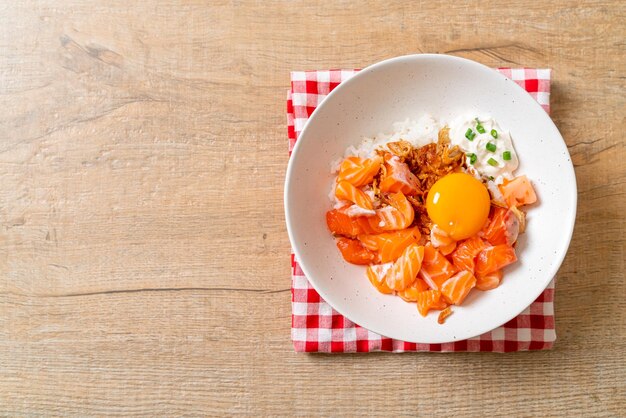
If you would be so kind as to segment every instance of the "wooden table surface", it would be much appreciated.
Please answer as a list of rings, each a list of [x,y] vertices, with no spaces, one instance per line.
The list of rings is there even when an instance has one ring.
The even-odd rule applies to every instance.
[[[626,416],[626,412],[625,151],[626,2],[534,1],[459,3],[420,2],[208,1],[42,1],[0,2],[0,415],[232,414],[279,415],[403,415]],[[287,160],[285,97],[291,69],[359,68],[388,57],[419,52],[446,53],[470,58],[491,66],[549,67],[553,69],[552,114],[567,143],[575,165],[579,191],[578,217],[571,248],[558,275],[556,306],[558,341],[553,351],[509,354],[307,355],[293,353],[290,337],[289,246],[282,209],[282,188]]]

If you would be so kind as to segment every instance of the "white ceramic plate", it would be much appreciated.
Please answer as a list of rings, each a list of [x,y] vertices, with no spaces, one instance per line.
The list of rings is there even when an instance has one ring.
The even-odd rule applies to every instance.
[[[287,227],[292,246],[306,276],[322,297],[339,312],[357,324],[382,335],[410,342],[431,343],[449,342],[473,337],[498,327],[516,316],[537,298],[556,274],[569,246],[575,220],[577,193],[575,176],[569,153],[559,132],[545,111],[522,88],[492,69],[472,61],[452,56],[424,54],[398,57],[372,65],[337,87],[316,109],[301,134],[290,159],[285,183],[285,207]],[[520,160],[518,174],[526,174],[534,184],[540,202],[527,212],[528,228],[518,241],[517,252],[519,261],[505,270],[504,280],[499,288],[486,292],[474,291],[443,325],[438,324],[435,312],[421,318],[414,304],[406,303],[398,297],[380,294],[367,280],[364,267],[349,264],[343,260],[325,223],[325,214],[331,207],[328,195],[334,177],[330,172],[331,161],[341,158],[347,146],[359,144],[363,137],[391,130],[393,123],[409,117],[416,119],[427,113],[447,121],[460,114],[491,114],[501,126],[511,132]]]

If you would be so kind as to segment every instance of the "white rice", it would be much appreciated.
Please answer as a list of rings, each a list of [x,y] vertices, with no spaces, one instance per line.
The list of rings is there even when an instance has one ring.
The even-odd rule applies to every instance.
[[[358,146],[351,146],[346,149],[343,157],[336,160],[331,163],[331,172],[334,173],[338,172],[341,162],[348,156],[357,156],[365,159],[375,157],[375,149],[386,149],[386,144],[390,142],[394,142],[402,140],[409,142],[413,147],[417,148],[437,141],[439,129],[444,126],[430,115],[425,115],[417,120],[408,118],[403,121],[393,123],[391,132],[386,133],[382,132],[370,138],[366,136]]]

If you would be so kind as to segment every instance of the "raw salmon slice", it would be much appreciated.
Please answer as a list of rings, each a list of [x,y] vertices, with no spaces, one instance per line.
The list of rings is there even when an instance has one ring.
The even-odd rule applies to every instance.
[[[517,260],[515,250],[511,247],[507,245],[495,245],[487,248],[480,252],[476,261],[476,274],[480,276],[485,276],[496,271],[501,269]]]
[[[397,193],[388,195],[387,198],[389,205],[375,210],[375,215],[367,217],[363,216],[358,217],[356,222],[363,231],[363,233],[369,234],[400,230],[408,228],[413,222],[414,218],[414,208],[403,193],[399,192]]]
[[[450,307],[447,307],[441,311],[438,317],[438,320],[437,320],[439,324],[444,324],[447,317],[449,317],[452,313],[452,311]]]
[[[444,299],[451,304],[460,305],[472,289],[476,284],[476,279],[470,271],[462,271],[447,279],[442,285],[440,290]]]
[[[421,279],[417,278],[412,285],[401,291],[398,291],[397,294],[399,296],[404,300],[408,302],[417,302],[418,294],[425,291],[429,290],[428,285]]]
[[[378,254],[364,247],[360,241],[355,239],[341,237],[336,240],[336,244],[342,255],[345,260],[350,263],[360,265],[365,265],[373,263],[378,260]]]
[[[503,277],[503,274],[501,270],[496,270],[496,271],[483,276],[476,276],[477,283],[476,284],[476,288],[483,291],[490,290],[495,288],[499,286]]]
[[[393,261],[400,257],[405,248],[410,244],[417,243],[420,239],[421,235],[417,227],[413,227],[395,232],[391,232],[378,234],[362,234],[357,237],[367,249],[378,252],[380,256],[380,262],[385,263]]]
[[[520,223],[519,219],[512,210],[496,207],[493,211],[493,215],[491,220],[482,232],[482,236],[493,245],[502,245],[500,244],[512,245],[516,241],[520,231]]]
[[[448,245],[454,242],[454,239],[447,234],[442,228],[435,224],[431,229],[430,236],[430,240],[432,244],[435,248],[439,248],[439,247]]]
[[[371,265],[367,267],[366,273],[368,278],[372,284],[376,289],[382,293],[387,294],[392,294],[393,290],[388,287],[385,280],[385,275],[392,265],[391,263],[380,265]]]
[[[355,237],[360,234],[367,233],[373,233],[367,221],[367,232],[363,227],[363,223],[357,218],[350,216],[345,212],[348,206],[345,207],[331,210],[326,213],[326,220],[328,228],[333,234],[351,237]]]
[[[420,314],[425,317],[431,309],[440,309],[437,307],[441,306],[441,293],[439,290],[435,290],[431,289],[417,294],[417,308]]]
[[[456,249],[451,256],[453,263],[459,270],[465,270],[474,272],[475,268],[475,259],[478,254],[488,246],[479,236],[474,236],[457,245]]]
[[[437,310],[441,310],[447,308],[449,305],[444,299],[442,296],[439,301],[439,302],[433,304],[431,308],[432,309]]]
[[[385,174],[380,183],[379,187],[382,192],[401,192],[407,195],[414,195],[420,192],[418,179],[410,170],[407,164],[403,162],[396,156],[385,154]]]
[[[456,248],[457,244],[456,242],[453,242],[449,244],[441,247],[438,249],[442,254],[446,256],[452,253]]]
[[[499,187],[500,192],[501,192],[508,207],[516,206],[515,207],[534,203],[538,200],[536,194],[528,178],[524,175],[517,177],[510,181],[505,180]]]
[[[335,191],[335,195],[338,199],[347,201],[351,202],[355,204],[361,208],[372,211],[372,214],[374,214],[373,209],[373,205],[372,201],[368,195],[360,189],[356,187],[347,181],[341,181],[336,184]]]
[[[405,229],[411,225],[414,219],[414,210],[411,204],[403,194],[401,192],[388,195],[389,205],[377,210],[376,208],[374,216],[350,216],[349,211],[351,206],[345,206],[341,208],[331,210],[326,213],[327,226],[332,233],[336,235],[342,235],[350,237],[355,237],[360,234],[374,234]]]
[[[383,162],[383,158],[380,156],[376,156],[370,159],[365,159],[365,160],[355,156],[348,157],[341,163],[337,179],[338,182],[343,181],[347,181],[356,187],[360,187],[371,183],[378,172]]]
[[[457,245],[456,241],[451,237],[442,229],[438,225],[434,225],[431,229],[430,238],[432,245],[440,251],[443,255],[447,255],[453,252]]]
[[[424,258],[421,269],[418,276],[425,281],[432,289],[440,290],[440,286],[450,277],[457,272],[456,267],[439,251],[429,244],[426,244],[424,251]]]
[[[333,234],[351,237],[355,237],[361,234],[374,234],[382,231],[380,227],[373,228],[370,224],[369,219],[374,218],[374,216],[354,216],[349,212],[357,205],[347,205],[337,209],[330,210],[326,214],[326,219],[328,228]],[[373,221],[372,224],[376,225]]]
[[[414,244],[410,244],[386,274],[385,279],[388,287],[393,290],[400,291],[410,286],[415,280],[420,269],[424,255],[424,247]]]
[[[388,195],[387,198],[390,204],[380,209],[376,209],[376,214],[366,219],[373,233],[380,233],[388,231],[394,231],[408,228],[413,223],[414,217],[414,211],[413,207],[406,197],[402,192],[399,192]]]

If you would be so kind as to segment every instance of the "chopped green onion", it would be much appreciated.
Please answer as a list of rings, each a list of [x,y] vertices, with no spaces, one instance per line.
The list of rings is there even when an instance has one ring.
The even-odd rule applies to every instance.
[[[476,133],[470,128],[469,127],[465,134],[465,136],[468,140],[472,141],[476,135]]]
[[[484,128],[481,124],[478,118],[475,119],[477,124],[476,129],[480,134],[485,133],[485,129]]]
[[[495,179],[493,176],[489,176],[489,180],[492,181]]]
[[[507,161],[511,160],[512,156],[510,151],[506,151],[502,153],[503,160]]]
[[[474,165],[473,164],[477,161],[477,155],[473,153],[469,153],[471,154],[467,154],[467,156],[470,160],[470,164]]]
[[[489,160],[487,161],[489,165],[494,166],[498,166],[498,162],[494,159],[493,158],[489,158]]]
[[[494,138],[498,138],[498,132],[494,129],[492,129],[491,132],[491,136]]]
[[[486,149],[491,152],[495,152],[497,147],[495,147],[497,146],[493,143],[490,142],[486,144]]]

